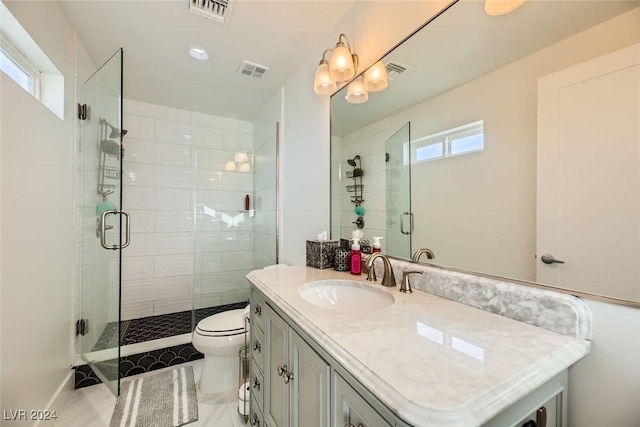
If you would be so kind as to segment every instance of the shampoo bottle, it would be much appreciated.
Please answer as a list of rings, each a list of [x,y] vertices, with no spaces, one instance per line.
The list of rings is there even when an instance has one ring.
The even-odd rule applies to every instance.
[[[381,252],[381,247],[380,240],[384,238],[385,237],[372,237],[373,241],[372,250],[373,253],[380,252]]]
[[[351,247],[350,260],[350,273],[354,275],[360,275],[362,270],[361,271],[361,267],[362,259],[360,250],[359,239],[354,237],[353,242]]]

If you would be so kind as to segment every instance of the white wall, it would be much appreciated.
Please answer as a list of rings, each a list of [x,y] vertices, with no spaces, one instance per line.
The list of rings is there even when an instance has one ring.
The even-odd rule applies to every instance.
[[[285,222],[282,232],[284,242],[282,262],[304,265],[304,240],[312,238],[321,230],[327,228],[330,208],[329,184],[330,180],[328,168],[330,140],[328,103],[319,103],[310,86],[315,66],[312,60],[285,85],[285,153],[284,160],[283,218]],[[630,427],[640,425],[639,402],[640,393],[638,339],[640,321],[638,310],[619,306],[588,301],[594,315],[593,351],[570,370],[570,400],[569,425],[577,427],[592,427],[613,426]],[[375,15],[379,5],[361,1],[360,7],[369,8],[367,13],[357,14],[361,11],[356,5],[334,32],[346,32],[356,43],[356,51],[372,53],[362,62],[366,63],[378,58],[422,20],[420,13],[408,14],[401,19],[390,19],[388,24],[375,28],[369,14]],[[640,18],[636,11],[610,26],[624,26],[628,31],[617,30],[604,37],[593,40],[589,48],[585,50],[574,43],[570,55],[561,58],[557,66],[561,68],[604,53],[612,49],[609,37],[629,43],[640,34]],[[368,45],[369,38],[378,29],[381,38]],[[525,70],[533,66],[525,62],[521,65]],[[390,22],[398,27],[389,29]],[[577,39],[568,42],[573,43],[583,42]],[[403,22],[407,25],[398,26],[398,22]],[[314,192],[303,196],[304,191]],[[292,111],[297,106],[301,112]],[[304,203],[297,203],[302,196]],[[296,224],[287,224],[293,220]]]
[[[253,174],[251,160],[253,152],[253,123],[129,100],[125,100],[123,126],[128,132],[124,139],[125,150],[123,179],[124,191],[123,208],[131,213],[131,245],[122,251],[122,318],[127,319],[171,313],[241,301],[248,298],[248,290],[243,277],[253,266],[252,243],[253,218],[243,210],[245,196],[253,194]],[[245,162],[235,162],[238,152],[247,155]],[[226,162],[232,162],[236,170],[225,170]],[[244,163],[250,168],[244,172],[238,168]]]
[[[300,266],[306,264],[305,247],[306,239],[313,239],[323,230],[329,231],[330,221],[330,147],[329,98],[315,95],[312,89],[313,76],[322,52],[314,52],[307,61],[284,85],[284,101],[283,136],[281,153],[282,169],[282,199],[281,262]],[[340,33],[346,33],[353,48],[360,57],[360,68],[364,69],[376,61],[419,26],[447,5],[450,1],[395,1],[392,8],[388,2],[356,2],[333,31],[327,30],[326,48],[333,47]]]
[[[1,133],[2,263],[1,282],[2,301],[1,314],[2,318],[1,391],[2,409],[45,409],[56,395],[61,398],[51,406],[59,412],[69,395],[72,375],[70,368],[75,356],[74,345],[74,249],[74,137],[75,123],[74,72],[82,82],[94,70],[86,67],[92,62],[84,56],[84,49],[78,49],[77,67],[74,52],[74,34],[55,2],[42,2],[33,8],[33,3],[16,1],[4,3],[64,76],[64,121],[2,74],[0,78],[1,100]],[[2,425],[25,425],[25,422],[7,422]]]

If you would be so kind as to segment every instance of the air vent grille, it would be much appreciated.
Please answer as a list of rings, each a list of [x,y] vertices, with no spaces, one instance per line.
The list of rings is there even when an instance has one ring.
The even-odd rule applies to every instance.
[[[241,74],[252,77],[257,78],[262,78],[265,73],[269,70],[269,67],[254,63],[250,61],[244,60],[239,67],[237,71]]]
[[[228,24],[231,8],[234,0],[190,0],[190,11],[224,24]]]
[[[392,79],[402,73],[408,70],[409,67],[406,66],[397,62],[390,61],[385,64],[385,65],[387,73],[389,79]]]

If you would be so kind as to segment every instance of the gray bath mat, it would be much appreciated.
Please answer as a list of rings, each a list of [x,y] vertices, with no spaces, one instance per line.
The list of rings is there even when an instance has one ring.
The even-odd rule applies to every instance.
[[[144,377],[122,383],[120,395],[117,400],[109,427],[176,427],[198,420],[198,415],[196,391],[192,366],[187,366],[158,374]]]

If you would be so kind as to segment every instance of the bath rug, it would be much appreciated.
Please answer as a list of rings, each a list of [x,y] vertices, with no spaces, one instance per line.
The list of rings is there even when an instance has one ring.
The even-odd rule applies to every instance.
[[[192,366],[186,366],[149,376],[139,378],[121,383],[121,392],[116,404],[109,427],[176,427],[196,421],[198,417],[197,398]]]

